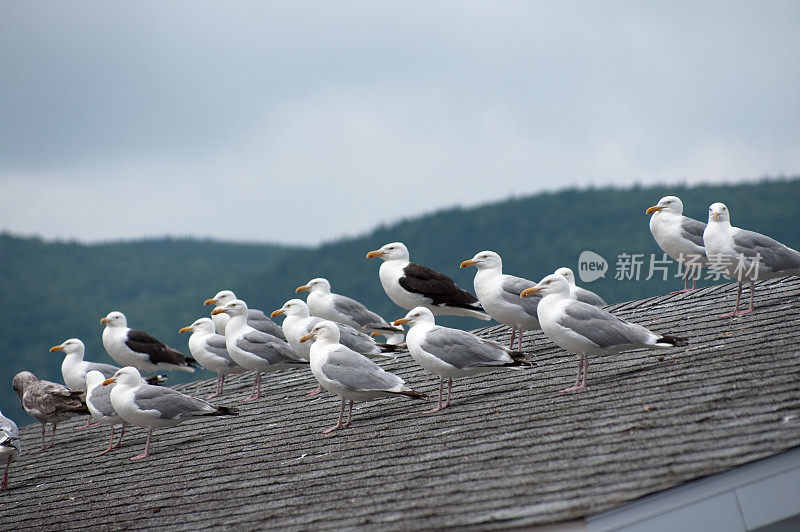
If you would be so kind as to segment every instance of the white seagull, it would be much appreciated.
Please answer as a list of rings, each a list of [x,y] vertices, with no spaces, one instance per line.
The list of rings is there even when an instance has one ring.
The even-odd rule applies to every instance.
[[[193,359],[159,341],[145,332],[128,328],[125,315],[118,311],[112,311],[105,317],[101,319],[100,323],[105,325],[102,335],[102,343],[109,356],[115,361],[123,366],[133,366],[141,371],[150,372],[165,370],[176,370],[194,372],[194,366],[198,365]]]
[[[706,265],[707,261],[703,239],[703,233],[707,224],[683,215],[683,203],[677,196],[665,196],[655,205],[648,208],[645,214],[652,214],[649,223],[650,230],[659,247],[673,259],[683,264],[685,269],[684,280],[684,289],[677,293],[690,291],[696,289],[696,281],[702,267]],[[688,289],[688,280],[691,275],[692,282],[692,289]]]
[[[307,360],[297,354],[286,341],[275,336],[255,329],[247,324],[247,306],[245,302],[237,299],[213,310],[212,315],[226,313],[231,317],[225,329],[226,346],[228,353],[239,366],[256,372],[254,385],[250,395],[241,402],[253,401],[261,397],[260,391],[262,376],[262,372],[271,372],[292,367],[307,365]]]
[[[703,235],[703,239],[710,266],[732,278],[739,281],[735,309],[722,317],[742,315],[754,311],[754,281],[792,275],[800,277],[800,252],[788,247],[766,235],[732,226],[730,222],[730,212],[724,203],[713,203],[709,209],[709,220]],[[746,310],[740,312],[739,307],[744,280],[749,280],[751,287],[750,307]]]
[[[280,326],[272,321],[263,311],[252,308],[248,308],[247,317],[247,324],[256,330],[270,334],[281,339],[285,339]],[[233,291],[227,290],[220,291],[212,298],[205,300],[204,305],[215,305],[215,309],[223,306],[229,302],[238,299]],[[213,320],[217,333],[224,336],[225,332],[225,327],[230,318],[227,314],[223,313],[212,314],[211,320]]]
[[[484,311],[476,297],[458,287],[451,278],[432,269],[410,262],[408,249],[403,243],[395,242],[384,245],[380,249],[368,252],[367,258],[381,258],[384,262],[380,265],[379,275],[381,283],[387,295],[396,304],[407,311],[421,305],[428,308],[436,315],[472,316],[487,321],[491,319]]]
[[[573,271],[567,267],[562,267],[557,269],[554,273],[558,275],[561,275],[566,278],[570,286],[570,297],[579,301],[599,307],[605,307],[607,304],[600,296],[589,290],[583,288],[576,285],[575,277]]]
[[[315,278],[295,290],[299,293],[308,292],[307,302],[311,316],[313,316],[347,325],[363,333],[371,335],[376,334],[386,336],[388,344],[398,344],[402,342],[405,332],[402,328],[392,326],[383,318],[358,301],[342,295],[331,292],[330,282],[324,278]]]
[[[112,406],[119,416],[129,424],[149,428],[144,452],[130,459],[136,460],[148,457],[154,428],[171,427],[193,418],[205,416],[237,415],[236,411],[226,407],[213,405],[205,401],[181,393],[173,389],[150,385],[144,382],[137,368],[125,367],[115,373],[113,377],[103,381],[103,385],[116,384],[110,394]]]
[[[312,331],[300,338],[300,342],[315,340],[310,350],[312,374],[324,388],[342,399],[339,419],[336,425],[323,431],[327,434],[335,430],[349,426],[352,419],[353,401],[374,399],[380,397],[404,396],[419,399],[426,396],[406,386],[404,380],[396,375],[386,371],[369,359],[339,343],[339,329],[334,322],[324,320],[315,325]],[[349,411],[347,423],[343,423],[344,409],[349,400]]]
[[[0,482],[0,489],[6,489],[8,486],[8,475],[11,462],[17,460],[21,450],[18,427],[12,419],[5,417],[0,411],[0,467],[5,464],[3,476]]]
[[[210,318],[200,318],[190,325],[180,329],[179,333],[191,332],[188,342],[190,351],[199,365],[218,374],[216,391],[205,398],[209,399],[222,395],[225,377],[229,374],[241,373],[247,371],[233,360],[227,350],[225,335],[216,334],[214,324]]]
[[[454,378],[462,377],[505,368],[516,368],[530,365],[519,352],[514,352],[490,340],[481,338],[470,332],[436,325],[432,311],[425,307],[418,307],[413,309],[403,318],[394,321],[394,325],[409,324],[410,328],[407,334],[407,344],[412,358],[427,371],[440,377],[438,406],[423,413],[433,413],[450,406],[452,383]],[[445,378],[448,380],[447,400],[443,404],[443,387]]]
[[[103,382],[107,377],[99,371],[95,370],[91,370],[86,375],[86,404],[93,418],[104,424],[110,425],[111,429],[109,444],[106,449],[96,455],[99,456],[110,452],[118,447],[124,436],[127,422],[118,415],[114,409],[110,399],[110,393],[114,386],[113,384],[109,386],[103,386]],[[114,443],[115,429],[117,425],[121,426],[121,431],[118,442]]]
[[[478,253],[471,259],[461,262],[460,267],[476,266],[477,270],[474,280],[474,286],[476,294],[483,308],[493,319],[510,327],[512,331],[509,348],[513,349],[515,335],[519,332],[518,351],[522,353],[522,343],[524,331],[540,329],[536,308],[540,298],[534,298],[524,299],[519,297],[522,290],[534,286],[536,282],[502,273],[502,258],[494,251],[485,250]]]
[[[543,296],[537,309],[541,328],[552,342],[572,353],[577,353],[579,357],[578,368],[578,376],[574,386],[560,390],[560,392],[575,391],[587,387],[588,355],[615,353],[626,350],[644,347],[666,348],[686,345],[686,340],[682,338],[658,335],[639,325],[625,321],[600,308],[571,298],[569,283],[562,275],[551,274],[545,277],[533,287],[523,291],[521,297],[537,294]]]

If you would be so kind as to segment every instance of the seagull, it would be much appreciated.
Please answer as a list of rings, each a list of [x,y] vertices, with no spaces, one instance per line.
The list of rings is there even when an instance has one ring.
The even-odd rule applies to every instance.
[[[0,411],[0,464],[5,463],[4,473],[0,485],[0,489],[7,489],[8,485],[8,475],[11,462],[17,460],[21,450],[19,439],[19,431],[17,426],[14,421],[6,417]]]
[[[336,425],[323,431],[326,435],[335,430],[348,427],[352,419],[353,400],[369,400],[381,397],[405,396],[416,399],[424,399],[425,395],[406,386],[404,380],[396,375],[386,371],[369,359],[339,343],[339,329],[334,322],[323,320],[315,325],[309,333],[301,337],[300,342],[315,340],[310,349],[310,363],[312,374],[324,388],[342,399],[339,419]],[[348,422],[343,424],[344,409],[349,400]]]
[[[438,412],[449,406],[450,402],[453,378],[457,378],[493,370],[532,365],[518,352],[514,352],[492,341],[481,338],[469,332],[436,325],[433,313],[427,307],[416,307],[407,313],[405,317],[394,321],[394,325],[409,324],[410,328],[407,335],[407,344],[412,358],[427,371],[440,377],[438,406],[423,413],[430,413]],[[447,402],[442,403],[444,379],[448,380]]]
[[[144,382],[138,370],[133,367],[124,367],[115,373],[113,377],[103,381],[104,386],[116,383],[110,394],[111,404],[119,416],[129,424],[149,428],[145,449],[142,454],[135,456],[130,460],[142,459],[149,456],[153,428],[169,427],[177,425],[192,418],[206,416],[237,415],[236,411],[227,407],[213,405],[203,400],[191,397],[172,389],[150,385]]]
[[[31,372],[23,371],[13,376],[12,387],[19,397],[22,405],[26,412],[35,418],[41,423],[42,447],[32,453],[40,452],[54,445],[56,434],[57,423],[67,420],[76,415],[90,413],[81,398],[84,392],[78,391],[73,391],[61,384],[39,379]],[[46,424],[52,424],[52,436],[50,444],[46,446],[45,441]]]
[[[510,348],[513,349],[515,335],[519,332],[518,351],[522,353],[522,343],[524,331],[540,329],[536,308],[540,298],[523,299],[518,296],[522,290],[533,286],[536,282],[502,273],[502,259],[496,252],[487,250],[478,253],[471,259],[461,262],[460,267],[476,266],[477,270],[474,280],[474,288],[480,302],[485,311],[495,320],[508,326],[512,329]]]
[[[256,372],[253,389],[250,395],[241,402],[248,402],[260,398],[261,372],[270,372],[306,364],[307,360],[297,354],[286,341],[275,336],[255,329],[247,324],[247,306],[244,301],[236,299],[213,310],[212,315],[226,313],[230,316],[230,320],[226,326],[225,334],[227,350],[233,361],[242,367]]]
[[[285,340],[280,326],[272,321],[263,311],[256,309],[248,308],[247,321],[248,325],[259,331],[264,332]],[[222,290],[216,294],[213,298],[205,300],[204,305],[215,305],[215,309],[223,306],[227,303],[236,299],[236,295],[231,290]],[[225,336],[225,327],[230,318],[227,314],[221,313],[211,316],[215,326],[217,334]]]
[[[192,332],[188,342],[190,351],[199,365],[218,374],[216,392],[207,396],[206,400],[222,395],[225,376],[234,373],[242,373],[246,370],[233,361],[227,350],[225,336],[216,333],[214,324],[210,318],[200,318],[190,325],[180,329],[179,333]]]
[[[86,404],[93,418],[100,422],[111,426],[110,438],[108,447],[96,455],[99,456],[110,452],[118,447],[124,435],[127,422],[116,413],[110,400],[110,393],[115,385],[103,386],[103,382],[107,377],[99,371],[95,370],[91,370],[86,375]],[[114,444],[115,428],[116,425],[121,425],[121,433],[116,444]]]
[[[533,294],[538,294],[542,297],[538,307],[538,315],[542,330],[552,342],[568,351],[579,355],[578,376],[574,386],[560,390],[560,392],[571,392],[587,387],[588,355],[615,353],[626,350],[644,347],[666,348],[686,345],[686,339],[666,335],[662,336],[652,332],[640,325],[624,321],[601,308],[570,298],[570,284],[562,275],[549,274],[533,287],[523,291],[521,297],[528,297]]]
[[[101,319],[100,323],[105,325],[102,335],[102,343],[108,354],[115,361],[123,366],[132,366],[142,371],[176,370],[194,372],[194,366],[198,366],[193,359],[172,348],[167,346],[143,331],[128,328],[125,315],[118,311],[112,311],[105,317]]]
[[[271,317],[285,316],[282,326],[286,338],[296,353],[305,359],[310,361],[310,349],[313,342],[301,342],[300,338],[310,332],[314,326],[324,320],[319,317],[312,317],[306,302],[296,298],[288,301],[280,308],[271,313]],[[340,334],[340,343],[352,350],[369,357],[390,357],[393,355],[384,355],[380,347],[371,336],[362,333],[347,325],[337,324]],[[305,395],[312,396],[322,392],[322,385],[310,391]],[[393,350],[397,348],[386,344],[382,344],[385,349]]]
[[[409,310],[419,306],[427,307],[436,315],[472,316],[487,321],[491,319],[474,296],[458,287],[451,278],[432,269],[410,262],[408,249],[403,243],[396,242],[385,245],[379,249],[367,253],[367,258],[380,257],[384,262],[380,265],[379,275],[383,288],[390,299],[400,307]]]
[[[574,273],[570,268],[562,267],[557,269],[554,273],[558,275],[561,275],[566,278],[570,286],[570,297],[588,304],[599,307],[605,307],[607,304],[600,296],[589,290],[583,288],[576,285]]]
[[[754,281],[792,275],[800,277],[800,252],[788,247],[766,235],[732,226],[730,222],[730,212],[724,203],[713,203],[709,209],[709,220],[703,235],[703,240],[710,265],[715,269],[739,281],[735,309],[722,317],[728,317],[746,314],[754,310]],[[750,280],[751,290],[750,307],[740,312],[739,307],[744,280]]]
[[[332,293],[329,281],[324,278],[315,278],[296,289],[296,293],[309,292],[307,303],[311,315],[324,319],[347,325],[363,333],[370,335],[375,333],[386,336],[388,344],[400,344],[403,340],[404,332],[402,328],[392,326],[383,318],[359,302],[343,295]]]
[[[648,208],[645,214],[652,214],[649,224],[650,231],[660,248],[675,260],[683,264],[685,269],[684,280],[684,289],[676,293],[696,290],[696,281],[701,267],[707,265],[707,259],[703,239],[703,233],[707,224],[682,215],[684,205],[677,196],[665,196],[655,205]],[[688,289],[688,281],[691,271],[692,289]]]

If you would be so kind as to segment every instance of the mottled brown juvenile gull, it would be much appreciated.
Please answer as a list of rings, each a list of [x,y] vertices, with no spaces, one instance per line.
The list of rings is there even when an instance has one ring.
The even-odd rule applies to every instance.
[[[709,220],[703,235],[703,239],[709,263],[713,268],[738,281],[738,288],[735,309],[722,317],[728,317],[746,314],[754,310],[754,281],[792,275],[800,277],[800,252],[788,247],[766,235],[732,226],[730,222],[730,212],[724,203],[713,203],[709,209]],[[751,295],[749,308],[743,311],[739,310],[742,289],[744,280],[750,280]]]
[[[424,266],[410,262],[408,249],[402,242],[395,242],[384,245],[380,249],[368,252],[366,258],[380,258],[384,261],[380,266],[379,277],[386,294],[395,304],[407,310],[420,306],[428,307],[434,314],[441,315],[471,316],[487,321],[491,319],[485,312],[477,298],[458,287],[450,277]]]
[[[650,231],[660,248],[672,258],[684,265],[684,289],[678,292],[684,292],[696,289],[696,281],[701,268],[707,264],[707,259],[703,239],[703,233],[707,224],[683,215],[683,203],[677,196],[667,196],[660,199],[657,204],[648,208],[645,214],[652,214],[649,224]],[[688,288],[688,278],[692,278],[692,289]]]
[[[559,391],[566,392],[579,390],[587,386],[588,355],[607,354],[644,347],[667,348],[686,344],[686,339],[670,336],[662,336],[652,332],[640,325],[625,321],[598,307],[570,298],[569,282],[562,275],[552,274],[545,277],[533,287],[523,291],[521,297],[537,294],[543,296],[538,306],[538,314],[541,328],[551,341],[571,353],[577,353],[579,357],[578,368],[578,376],[574,386]]]
[[[124,367],[115,373],[113,377],[104,381],[104,385],[116,383],[110,394],[111,403],[117,414],[129,424],[149,428],[145,448],[142,454],[135,456],[130,460],[142,459],[149,456],[153,428],[171,427],[193,418],[208,416],[237,415],[235,410],[222,406],[215,406],[205,401],[181,393],[173,389],[146,384],[136,368]]]
[[[466,331],[436,325],[433,314],[425,307],[418,307],[408,312],[406,316],[395,321],[395,325],[406,324],[410,325],[406,341],[412,358],[427,371],[440,377],[438,406],[424,413],[432,413],[440,411],[450,405],[452,382],[455,378],[506,368],[517,368],[530,365],[522,355],[496,343]],[[443,387],[445,378],[448,380],[447,400],[443,404]]]
[[[39,379],[31,372],[23,371],[15,375],[12,382],[12,387],[19,397],[22,405],[26,412],[41,422],[42,445],[40,449],[30,452],[34,453],[42,451],[53,446],[56,437],[57,423],[67,420],[76,415],[90,413],[82,399],[83,391],[73,391],[61,384]],[[45,446],[45,432],[47,423],[52,424],[52,437],[49,445]]]
[[[252,308],[248,308],[247,319],[247,324],[251,327],[257,330],[285,340],[280,326],[272,321],[263,311]],[[215,309],[223,306],[229,302],[237,299],[236,295],[231,290],[221,290],[214,297],[206,300],[203,305],[215,305]],[[225,332],[225,327],[230,318],[227,314],[223,313],[212,314],[212,318],[217,333],[224,336]]]
[[[106,326],[102,334],[103,345],[110,357],[123,366],[131,366],[146,372],[152,372],[166,370],[176,370],[194,372],[194,366],[198,366],[195,360],[168,346],[145,332],[129,328],[124,313],[117,311],[113,311],[99,321]]]
[[[0,467],[4,468],[3,478],[0,482],[0,489],[6,489],[8,486],[8,475],[11,462],[17,460],[21,450],[19,439],[19,432],[16,424],[11,419],[6,417],[0,411]]]
[[[241,373],[247,370],[238,365],[231,357],[227,349],[225,336],[216,333],[214,324],[210,318],[200,318],[190,325],[180,329],[179,333],[192,332],[188,342],[190,351],[199,364],[218,375],[216,391],[205,398],[209,399],[222,395],[225,375]]]
[[[323,320],[315,325],[312,330],[301,338],[301,342],[315,339],[311,349],[311,371],[322,387],[340,397],[342,401],[338,423],[322,432],[327,433],[349,426],[352,419],[353,400],[370,400],[380,397],[389,397],[404,396],[421,400],[425,395],[406,386],[404,380],[396,375],[386,371],[369,359],[339,343],[339,329],[334,322]],[[349,401],[349,410],[347,423],[343,423],[344,409]]]

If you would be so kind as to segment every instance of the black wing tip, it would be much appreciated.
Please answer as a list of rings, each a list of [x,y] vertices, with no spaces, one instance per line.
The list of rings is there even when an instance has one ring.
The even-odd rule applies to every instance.
[[[403,395],[413,399],[424,399],[428,398],[428,395],[424,393],[414,390],[403,390],[405,391],[397,392],[401,395]]]
[[[396,353],[401,352],[405,349],[401,344],[397,344],[377,343],[377,347],[378,346],[382,353]]]
[[[167,381],[169,377],[164,374],[157,374],[159,375],[152,376],[145,379],[148,384],[153,385],[160,385]]]
[[[217,411],[207,415],[222,416],[238,416],[239,414],[237,409],[233,407],[229,407],[216,405]]]
[[[657,343],[664,343],[669,344],[676,347],[679,347],[688,345],[688,339],[682,337],[678,337],[666,335],[664,335],[657,340]]]
[[[187,356],[184,355],[185,360],[186,364],[188,367],[197,368],[202,368],[202,367],[193,357]]]

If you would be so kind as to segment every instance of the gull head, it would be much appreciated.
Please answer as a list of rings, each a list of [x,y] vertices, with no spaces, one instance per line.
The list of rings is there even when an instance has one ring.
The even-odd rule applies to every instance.
[[[227,303],[236,299],[234,292],[227,290],[222,290],[217,293],[213,298],[205,300],[203,305],[210,305],[214,304],[219,307]]]
[[[86,373],[85,378],[86,386],[88,390],[96,386],[101,385],[105,378],[101,371],[93,370]]]
[[[215,327],[213,321],[209,318],[204,317],[198,319],[190,325],[184,327],[179,330],[179,333],[194,332],[199,331],[208,332],[212,333],[215,332]]]
[[[84,344],[81,340],[76,338],[72,338],[65,341],[61,344],[54,346],[49,349],[50,352],[56,352],[60,351],[69,354],[78,353],[83,354],[85,350]]]
[[[300,342],[304,342],[313,339],[317,342],[324,343],[338,343],[340,339],[340,332],[337,324],[331,321],[324,320],[315,325],[309,333],[299,338]]]
[[[708,223],[717,222],[730,222],[730,214],[725,204],[720,202],[710,205],[709,210],[709,214]]]
[[[246,315],[248,309],[246,303],[241,300],[235,299],[230,301],[225,304],[214,309],[211,314],[214,315],[225,313],[232,317],[235,316]]]
[[[402,242],[394,242],[386,244],[377,250],[371,251],[365,256],[368,258],[374,258],[378,257],[386,261],[394,260],[409,261],[409,253],[407,248]]]
[[[398,319],[393,322],[393,325],[398,326],[405,324],[408,324],[412,327],[417,324],[422,323],[435,323],[435,319],[431,310],[426,307],[418,306],[408,312],[404,318]]]
[[[105,325],[109,327],[127,327],[127,321],[125,315],[121,312],[117,311],[113,311],[103,318],[101,318],[100,323]]]
[[[116,373],[110,378],[104,380],[102,384],[105,386],[115,382],[125,386],[135,386],[141,383],[142,379],[141,375],[137,369],[130,366],[126,366],[116,371]]]
[[[23,396],[25,388],[33,384],[39,380],[34,374],[28,371],[18,372],[13,378],[12,383],[12,388],[17,394],[21,400]]]
[[[497,252],[486,250],[478,253],[471,259],[463,261],[460,265],[461,268],[465,268],[469,266],[476,266],[478,270],[498,268],[502,268],[502,260]]]
[[[306,283],[306,284],[299,287],[296,290],[297,293],[306,292],[306,291],[314,293],[327,294],[331,294],[331,289],[330,284],[328,280],[324,278],[315,278]]]
[[[529,297],[535,294],[537,294],[543,297],[550,295],[559,294],[568,297],[570,292],[569,283],[563,275],[551,274],[542,279],[542,280],[533,287],[526,289],[521,292],[520,297]]]
[[[562,277],[566,278],[569,284],[574,286],[576,284],[575,279],[574,272],[570,268],[566,267],[562,267],[555,270],[554,274],[564,276]]]
[[[683,203],[677,196],[666,196],[661,198],[657,204],[648,208],[645,214],[651,214],[662,211],[680,215],[683,213]]]
[[[310,313],[307,304],[303,300],[294,298],[287,301],[281,308],[276,310],[271,313],[271,317],[275,318],[276,317],[282,315],[294,317],[309,317]]]

